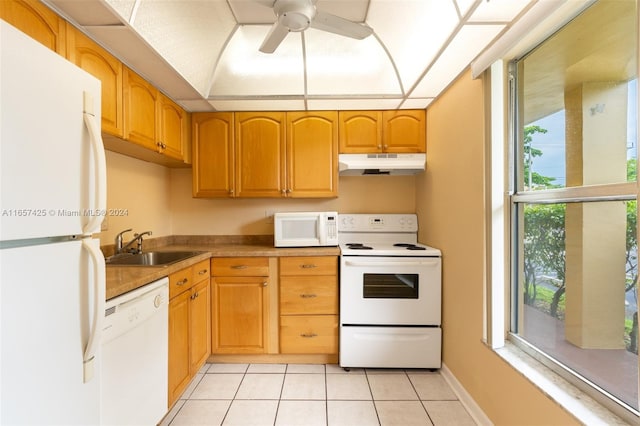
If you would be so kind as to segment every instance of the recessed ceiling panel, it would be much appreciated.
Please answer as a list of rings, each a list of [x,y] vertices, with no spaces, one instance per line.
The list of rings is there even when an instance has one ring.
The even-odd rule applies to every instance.
[[[468,22],[509,22],[513,19],[533,1],[531,0],[492,0],[490,1],[483,1],[474,12]]]
[[[248,25],[239,27],[223,52],[216,68],[209,96],[215,97],[222,96],[243,96],[304,95],[304,70],[302,52],[301,37],[300,33],[289,33],[274,53],[270,54],[263,53],[258,50],[270,27],[262,25]]]
[[[123,17],[125,22],[130,22],[136,1],[134,0],[106,0],[106,4],[107,3],[119,14]]]
[[[432,68],[428,71],[414,91],[411,94],[412,97],[437,97],[469,64],[504,28],[504,25],[465,25],[447,47],[446,51],[440,56]]]
[[[209,100],[210,104],[218,111],[276,111],[299,110],[305,110],[305,105],[303,99],[275,99],[271,100],[249,99],[239,99],[237,100]]]
[[[384,98],[378,99],[366,99],[310,99],[306,102],[309,110],[358,110],[381,109],[397,109],[402,100],[400,99],[388,99]]]
[[[228,7],[224,2],[205,2],[197,0],[167,1],[145,0],[140,3],[137,11],[133,26],[172,66],[205,97],[218,56],[235,25]]]
[[[434,98],[408,98],[401,106],[401,108],[406,109],[426,109],[428,105],[429,105],[433,102]]]
[[[264,5],[269,2],[251,0],[228,0],[229,5],[233,13],[239,24],[267,24],[275,22],[276,18],[272,8]],[[369,4],[369,0],[318,0],[316,4],[317,10],[337,15],[345,19],[357,22],[364,22],[366,17]]]
[[[310,28],[305,31],[306,51],[307,89],[308,95],[359,95],[363,94],[378,95],[398,95],[402,93],[396,73],[386,53],[375,37],[370,36],[361,41]]]
[[[239,24],[266,24],[275,22],[276,18],[272,8],[264,5],[263,2],[254,0],[228,0],[229,5],[235,18]]]
[[[455,0],[457,4],[461,17],[464,17],[469,11],[474,4],[480,2],[485,1],[487,0]]]
[[[395,63],[401,78],[404,90],[409,90],[414,84],[451,34],[459,22],[455,7],[452,0],[412,0],[410,1],[373,1],[370,7],[367,23],[374,29],[375,33],[388,50],[392,59]]]

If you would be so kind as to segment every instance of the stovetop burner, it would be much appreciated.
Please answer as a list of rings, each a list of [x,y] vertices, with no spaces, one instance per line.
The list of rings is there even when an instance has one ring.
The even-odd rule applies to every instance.
[[[406,243],[397,243],[392,246],[397,247],[401,247],[406,249],[407,250],[426,250],[426,248],[421,246],[417,246],[416,244]]]
[[[369,246],[365,246],[364,244],[360,243],[347,243],[346,246],[351,249],[356,250],[372,250],[373,248]]]

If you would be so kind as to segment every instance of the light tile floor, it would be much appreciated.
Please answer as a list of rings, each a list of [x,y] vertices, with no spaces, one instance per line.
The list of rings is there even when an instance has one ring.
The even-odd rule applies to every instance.
[[[329,426],[394,425],[403,426],[416,425],[455,426],[476,425],[440,373],[423,370],[352,369],[348,372],[336,365],[274,364],[206,364],[196,376],[183,395],[163,421],[161,426],[196,425],[254,425]]]

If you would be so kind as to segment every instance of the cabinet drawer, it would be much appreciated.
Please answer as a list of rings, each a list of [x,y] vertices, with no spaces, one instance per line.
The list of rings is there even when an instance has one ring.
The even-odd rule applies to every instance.
[[[211,258],[211,270],[212,276],[269,276],[269,259],[266,257],[232,257],[230,258]]]
[[[304,316],[280,316],[280,345],[281,353],[294,354],[338,354],[338,315],[306,315]]]
[[[193,284],[193,270],[191,266],[182,270],[169,275],[169,297],[170,299],[191,288]]]
[[[208,259],[200,262],[194,265],[193,266],[193,279],[196,284],[209,278],[210,274],[210,260]]]
[[[338,314],[337,276],[333,275],[330,276],[306,277],[282,277],[280,280],[280,307],[282,315],[311,314]]]
[[[280,257],[280,276],[289,276],[293,275],[297,276],[306,275],[337,275],[338,265],[338,258],[335,256],[316,256],[312,257]]]

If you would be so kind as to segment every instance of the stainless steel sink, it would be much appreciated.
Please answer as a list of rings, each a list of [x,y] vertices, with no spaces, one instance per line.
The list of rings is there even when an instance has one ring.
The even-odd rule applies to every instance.
[[[166,266],[176,262],[204,253],[200,251],[175,251],[171,252],[153,251],[151,252],[145,252],[137,254],[126,253],[112,256],[106,259],[106,265],[123,266]]]

